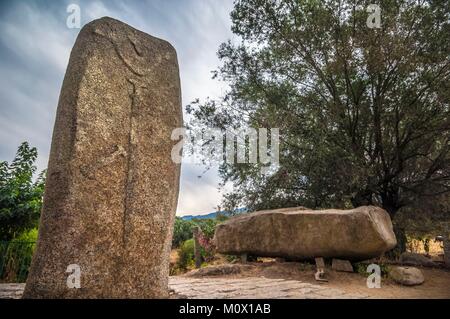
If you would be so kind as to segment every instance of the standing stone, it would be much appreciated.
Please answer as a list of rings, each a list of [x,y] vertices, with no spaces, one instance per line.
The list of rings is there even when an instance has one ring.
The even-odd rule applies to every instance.
[[[81,30],[71,54],[59,100],[48,167],[47,179],[37,247],[33,259],[24,294],[24,298],[158,298],[168,296],[169,255],[179,186],[179,165],[171,161],[171,150],[175,142],[171,141],[172,129],[182,126],[181,96],[176,52],[169,43],[139,31],[119,21],[105,17],[89,23]],[[69,288],[67,282],[74,284],[78,265],[80,270],[80,288]]]

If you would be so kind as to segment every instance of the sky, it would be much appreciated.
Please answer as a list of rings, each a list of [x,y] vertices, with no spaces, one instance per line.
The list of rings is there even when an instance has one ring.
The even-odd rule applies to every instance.
[[[216,55],[219,45],[229,39],[235,40],[230,30],[231,24],[229,15],[232,9],[232,0],[134,0],[120,1],[116,0],[94,1],[15,1],[0,1],[0,161],[11,161],[19,145],[24,141],[37,148],[39,153],[37,163],[39,171],[47,167],[52,133],[60,90],[71,50],[80,29],[68,28],[66,22],[71,12],[67,13],[67,8],[71,3],[79,5],[81,16],[81,26],[97,18],[108,16],[118,19],[136,28],[152,35],[169,41],[176,48],[180,70],[183,108],[196,98],[217,97],[223,94],[226,88],[224,84],[211,79],[211,71],[216,70],[220,63]],[[218,189],[219,178],[216,169],[212,169],[202,175],[205,170],[201,165],[183,163],[181,171],[180,192],[177,211],[177,215],[202,214],[214,211],[219,204],[222,194]]]

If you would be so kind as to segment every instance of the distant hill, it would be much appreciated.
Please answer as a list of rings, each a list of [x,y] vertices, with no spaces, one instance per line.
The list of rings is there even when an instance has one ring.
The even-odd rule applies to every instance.
[[[217,214],[221,213],[223,214],[227,214],[223,211],[217,211],[202,215],[191,215],[181,216],[181,219],[185,220],[200,219],[211,219],[216,218]],[[241,214],[247,212],[247,209],[245,208],[239,208],[235,210],[235,214]]]

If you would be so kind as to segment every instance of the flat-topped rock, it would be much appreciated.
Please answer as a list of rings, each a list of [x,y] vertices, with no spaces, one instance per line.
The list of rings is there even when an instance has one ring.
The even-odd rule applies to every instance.
[[[311,210],[300,207],[261,211],[242,215],[232,218],[217,226],[214,237],[214,242],[219,253],[240,255],[246,253],[257,256],[276,257],[283,257],[293,259],[311,259],[315,257],[336,258],[345,259],[354,261],[374,258],[395,247],[396,241],[391,221],[387,212],[379,207],[371,206],[363,206],[349,210],[339,210],[335,209],[321,210]]]
[[[332,260],[332,269],[336,271],[343,272],[353,272],[353,267],[351,263],[347,260],[335,259],[334,257]]]

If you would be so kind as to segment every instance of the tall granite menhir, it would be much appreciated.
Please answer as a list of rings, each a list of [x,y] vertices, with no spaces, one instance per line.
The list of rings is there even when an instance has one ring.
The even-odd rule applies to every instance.
[[[180,166],[171,160],[171,131],[182,126],[181,96],[176,52],[169,43],[139,31],[119,21],[105,17],[87,24],[80,32],[72,52],[60,95],[53,135],[39,236],[24,294],[24,298],[159,298],[168,296],[169,257],[173,224],[178,195]],[[68,275],[76,276],[68,266],[76,264],[81,268],[80,288],[68,288]]]

